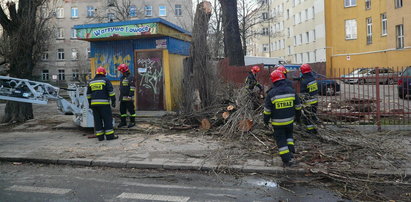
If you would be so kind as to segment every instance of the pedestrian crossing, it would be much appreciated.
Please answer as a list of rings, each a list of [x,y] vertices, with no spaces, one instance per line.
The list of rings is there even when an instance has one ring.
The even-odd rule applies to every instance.
[[[155,195],[151,194],[135,193],[123,193],[116,197],[119,198],[127,199],[142,200],[147,200],[160,201],[179,202],[186,202],[191,198],[189,197],[178,196],[164,195]]]
[[[49,194],[54,194],[63,195],[68,193],[72,190],[70,189],[55,188],[45,187],[26,186],[13,185],[11,187],[4,189],[9,191],[24,192],[40,193]]]

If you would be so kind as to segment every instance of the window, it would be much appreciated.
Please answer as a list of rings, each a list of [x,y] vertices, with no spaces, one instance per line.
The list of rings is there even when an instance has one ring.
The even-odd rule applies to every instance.
[[[47,52],[43,52],[42,55],[41,59],[44,60],[42,61],[48,60],[48,53]]]
[[[366,26],[367,38],[367,45],[370,44],[372,44],[372,18],[370,17],[368,18],[366,18],[366,22],[367,26],[366,24],[367,28]]]
[[[48,81],[49,79],[49,70],[42,70],[42,80],[44,81]]]
[[[64,60],[64,49],[58,49],[57,54],[57,59],[60,60]]]
[[[268,52],[269,48],[269,45],[267,44],[263,44],[263,52]]]
[[[382,36],[386,36],[387,34],[387,25],[388,27],[387,22],[387,17],[386,13],[382,13],[384,14],[381,14],[381,26],[382,30],[381,34]]]
[[[57,39],[64,39],[64,29],[60,27],[60,28],[57,29]]]
[[[314,5],[311,9],[312,14],[312,18],[315,18],[315,10]]]
[[[297,44],[297,38],[298,37],[294,36],[294,46],[298,45]]]
[[[262,35],[269,35],[269,29],[267,28],[263,28],[262,33]]]
[[[87,17],[90,17],[88,18],[93,17],[94,17],[94,14],[95,10],[93,6],[87,6]]]
[[[403,24],[399,25],[397,25],[396,28],[396,33],[397,45],[397,49],[401,49],[404,48],[404,33]]]
[[[358,39],[357,38],[357,23],[355,19],[351,19],[353,20],[345,20],[345,36],[346,40]]]
[[[166,6],[159,6],[159,16],[166,16]]]
[[[290,15],[290,11],[291,10],[287,9],[286,14],[286,18],[289,19]]]
[[[71,39],[77,39],[77,30],[75,29],[71,29]]]
[[[291,46],[288,46],[288,55],[291,55]]]
[[[76,48],[72,48],[72,55],[71,53],[72,60],[77,60],[78,58],[78,50]]]
[[[309,32],[306,32],[306,37],[305,35],[306,40],[306,43],[309,43],[310,41]]]
[[[78,18],[78,8],[74,7],[72,8],[71,9],[71,18]]]
[[[176,4],[175,7],[175,16],[182,16],[182,5],[178,4]]]
[[[61,69],[59,69],[58,72],[58,80],[65,80],[65,70]]]
[[[78,80],[79,78],[79,70],[77,69],[73,69],[72,72],[72,80]]]
[[[145,8],[145,16],[152,16],[152,6],[148,5],[146,5]]]
[[[263,12],[262,15],[263,20],[269,19],[268,18],[268,13],[267,12]]]
[[[291,29],[289,28],[287,28],[287,30],[288,36],[287,34],[288,38],[291,37]]]
[[[356,0],[344,0],[344,6],[347,7],[352,7],[356,6]]]
[[[403,1],[401,0],[394,0],[395,2],[395,8],[399,8],[403,7]]]
[[[365,9],[367,10],[371,9],[371,0],[365,0]]]
[[[309,18],[309,13],[308,9],[305,9],[305,20],[308,20]]]
[[[135,5],[131,5],[129,8],[129,16],[132,17],[136,17],[137,15],[137,9]]]
[[[64,18],[64,8],[57,8],[56,13],[56,17],[59,18]]]
[[[304,35],[300,34],[298,40],[299,38],[298,45],[299,45],[303,44],[302,43],[303,36]]]
[[[113,13],[109,13],[107,14],[108,22],[113,22],[115,18],[115,14]]]

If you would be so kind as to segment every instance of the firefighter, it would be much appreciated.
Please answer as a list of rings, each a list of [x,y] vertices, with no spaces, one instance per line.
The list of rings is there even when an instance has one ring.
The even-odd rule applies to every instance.
[[[306,131],[311,134],[317,134],[318,132],[316,126],[317,118],[316,114],[318,105],[318,85],[316,80],[312,73],[311,74],[312,70],[309,64],[303,64],[300,68],[302,75],[300,79],[301,84],[300,85],[301,90],[300,91],[300,95],[304,108],[305,117],[304,117],[303,121],[306,127]]]
[[[118,72],[119,70],[122,74],[120,81],[120,95],[119,99],[120,101],[120,105],[121,121],[118,127],[122,127],[127,125],[127,120],[126,122],[128,115],[130,118],[130,122],[128,126],[128,128],[135,126],[135,120],[136,116],[133,98],[135,91],[135,86],[134,77],[132,76],[128,67],[126,64],[120,64],[118,67]],[[127,114],[127,110],[128,111],[130,115]]]
[[[89,105],[93,112],[95,133],[99,141],[104,140],[104,136],[108,140],[113,140],[119,137],[114,134],[113,125],[112,112],[110,106],[110,98],[111,100],[111,105],[114,109],[116,105],[115,94],[112,84],[106,77],[106,70],[101,66],[97,68],[95,78],[90,81],[88,85],[87,92],[87,97]]]
[[[264,113],[264,123],[267,124],[271,124],[274,129],[273,135],[276,141],[280,156],[285,167],[293,166],[294,162],[292,159],[295,152],[294,142],[293,135],[293,124],[295,117],[297,111],[301,110],[301,106],[299,97],[296,94],[293,88],[287,84],[283,72],[275,70],[270,75],[271,80],[273,84],[272,88],[268,92],[267,96],[265,100]]]
[[[253,99],[253,108],[256,109],[260,106],[259,98],[264,98],[263,92],[263,88],[261,84],[259,84],[256,78],[257,74],[260,70],[260,67],[258,66],[253,66],[250,72],[248,72],[248,75],[245,81],[246,87],[246,88],[249,92],[249,96]],[[254,92],[255,87],[258,87],[259,89],[259,93]]]

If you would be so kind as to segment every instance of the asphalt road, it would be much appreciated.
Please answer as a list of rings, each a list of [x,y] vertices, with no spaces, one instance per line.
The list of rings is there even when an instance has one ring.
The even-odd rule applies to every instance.
[[[165,171],[129,169],[122,169],[86,167],[58,166],[54,165],[6,163],[0,162],[0,201],[344,201],[333,193],[322,188],[313,187],[309,185],[299,185],[292,181],[300,181],[294,178],[277,178],[252,175],[243,176],[239,175],[234,176],[212,173],[187,172],[177,171],[173,172]]]

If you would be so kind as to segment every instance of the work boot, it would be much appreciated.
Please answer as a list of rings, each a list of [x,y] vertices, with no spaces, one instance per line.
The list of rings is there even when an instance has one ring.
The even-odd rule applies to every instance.
[[[116,135],[112,134],[110,135],[106,135],[106,140],[114,140],[120,138]]]
[[[297,162],[293,159],[291,159],[291,160],[287,162],[283,162],[283,167],[297,167]]]
[[[98,141],[103,141],[104,139],[104,135],[99,135],[98,137],[97,135]]]
[[[134,126],[135,126],[135,117],[130,117],[130,122],[128,126],[128,128],[130,128]]]
[[[121,117],[121,121],[119,125],[117,126],[118,128],[122,127],[127,126],[126,119],[126,117]]]

